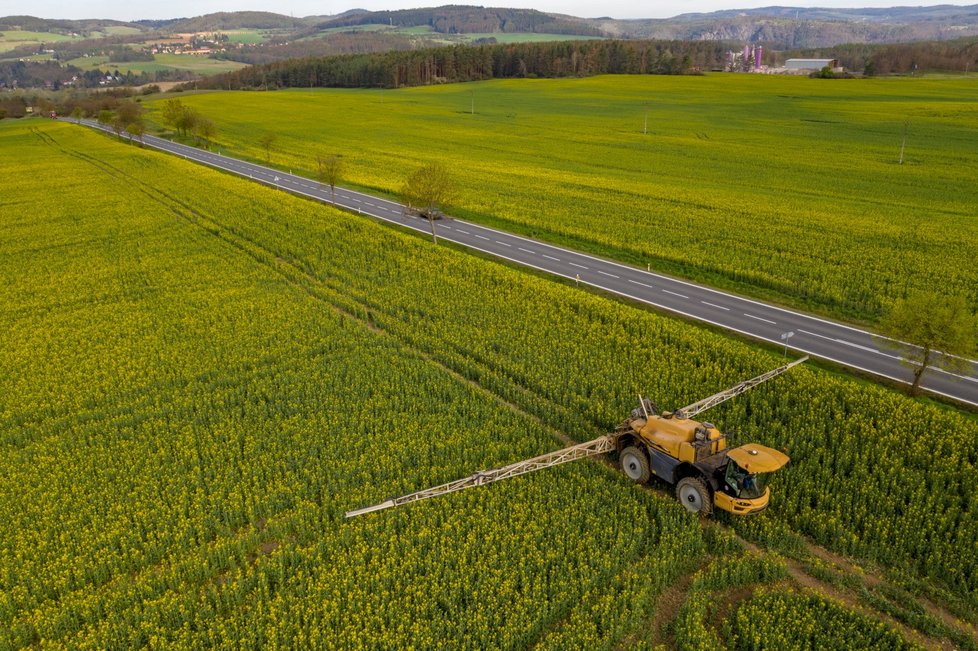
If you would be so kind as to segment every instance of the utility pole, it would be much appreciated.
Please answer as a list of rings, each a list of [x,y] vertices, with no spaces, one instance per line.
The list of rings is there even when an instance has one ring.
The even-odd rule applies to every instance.
[[[904,161],[904,154],[908,128],[909,120],[905,120],[904,127],[903,137],[900,154],[899,163],[901,166]]]
[[[474,115],[474,90],[472,90],[471,93],[471,106],[470,113]]]

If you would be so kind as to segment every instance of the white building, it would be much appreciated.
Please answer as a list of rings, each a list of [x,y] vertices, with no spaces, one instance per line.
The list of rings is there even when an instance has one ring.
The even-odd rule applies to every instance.
[[[837,59],[788,59],[785,64],[785,68],[787,72],[807,72],[818,71],[826,67],[830,67],[835,72],[842,72],[842,68],[840,67]]]

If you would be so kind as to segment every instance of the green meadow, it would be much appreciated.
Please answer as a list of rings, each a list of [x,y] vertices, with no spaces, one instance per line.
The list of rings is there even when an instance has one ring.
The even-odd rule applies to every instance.
[[[143,72],[153,72],[165,70],[186,70],[203,75],[213,75],[233,71],[247,66],[247,64],[232,61],[212,59],[204,56],[173,54],[156,54],[153,61],[110,62],[108,56],[81,57],[68,61],[68,64],[76,66],[84,70],[99,69],[107,72],[117,70],[123,73],[130,71],[136,74]]]
[[[96,38],[121,35],[137,35],[142,33],[139,29],[121,25],[106,26],[103,30],[93,32],[89,35],[65,34],[54,32],[42,32],[22,30],[0,30],[0,52],[5,52],[24,45],[37,45],[49,43],[80,40],[84,38]]]
[[[234,43],[255,44],[263,42],[272,34],[269,30],[249,29],[239,29],[237,30],[227,30],[220,32],[229,38],[230,42]]]
[[[964,295],[978,308],[978,227],[976,223],[978,155],[978,89],[971,79],[920,79],[820,80],[793,77],[714,74],[697,77],[625,76],[551,80],[509,80],[392,90],[323,89],[199,94],[182,99],[219,123],[221,150],[258,160],[267,158],[257,141],[266,131],[277,135],[270,157],[272,165],[313,173],[316,154],[341,154],[347,163],[346,184],[386,194],[396,194],[409,173],[427,161],[442,161],[452,169],[460,191],[453,214],[741,292],[847,319],[874,321],[894,299],[915,288]]]
[[[20,46],[29,45],[38,45],[44,43],[60,42],[65,41],[78,40],[80,37],[48,32],[38,32],[22,30],[4,30],[0,32],[0,52],[8,51]]]
[[[100,32],[106,35],[136,35],[144,33],[140,29],[123,25],[108,25]]]

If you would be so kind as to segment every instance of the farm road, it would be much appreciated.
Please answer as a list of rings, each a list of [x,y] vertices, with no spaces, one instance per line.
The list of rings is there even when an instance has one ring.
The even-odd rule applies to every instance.
[[[868,331],[793,310],[779,307],[649,271],[457,219],[448,218],[434,222],[438,237],[505,260],[551,274],[769,343],[783,346],[785,333],[793,333],[787,340],[788,349],[834,362],[846,367],[904,384],[911,384],[912,373],[900,360],[911,346],[892,341],[884,347],[879,336]],[[144,136],[145,145],[283,190],[427,234],[431,228],[428,221],[411,214],[400,203],[337,187],[334,200],[329,187],[306,178],[152,136]],[[925,374],[921,385],[926,391],[978,407],[978,362],[969,359],[964,373],[954,373],[931,367]],[[111,129],[85,119],[82,124],[111,133]]]

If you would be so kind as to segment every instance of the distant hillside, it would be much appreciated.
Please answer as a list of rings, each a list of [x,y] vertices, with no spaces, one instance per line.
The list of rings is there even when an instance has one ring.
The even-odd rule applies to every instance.
[[[0,17],[0,63],[51,58],[62,65],[62,74],[53,77],[50,67],[36,66],[36,73],[10,74],[8,83],[22,87],[31,83],[95,85],[130,83],[129,75],[141,83],[204,75],[245,65],[264,65],[295,59],[390,52],[400,53],[441,47],[605,39],[691,44],[694,48],[689,67],[703,70],[721,67],[724,53],[750,42],[765,45],[765,63],[774,65],[788,56],[828,56],[831,51],[847,69],[866,70],[868,74],[902,73],[912,70],[968,71],[978,69],[978,5],[850,9],[769,7],[754,9],[682,14],[669,19],[618,20],[610,18],[587,19],[526,9],[448,5],[439,7],[389,11],[348,10],[339,15],[294,17],[272,12],[247,11],[214,13],[198,17],[124,22],[109,20],[50,20],[27,16]],[[594,46],[568,46],[568,52],[593,54],[606,51]],[[120,66],[124,74],[98,79],[99,71],[111,72]],[[80,81],[71,66],[93,76]],[[362,76],[359,72],[343,83],[360,84]],[[699,58],[700,46],[712,54]],[[309,83],[306,69],[298,82]],[[672,64],[659,66],[672,72]]]
[[[103,34],[117,26],[169,33],[204,33],[247,29],[275,31],[274,40],[281,43],[317,37],[347,28],[369,30],[381,25],[393,31],[426,28],[437,35],[528,33],[616,38],[760,43],[775,49],[819,48],[848,43],[878,44],[933,40],[948,40],[978,35],[978,5],[839,9],[772,6],[764,8],[683,14],[667,19],[620,20],[609,18],[587,19],[526,9],[449,5],[439,7],[386,11],[349,10],[335,16],[293,17],[271,12],[244,11],[215,13],[197,17],[137,21],[132,23],[104,20],[48,20],[26,16],[0,17],[0,29],[83,36]]]
[[[306,19],[287,16],[268,12],[240,11],[238,12],[220,12],[192,18],[180,19],[165,26],[166,31],[177,33],[195,33],[242,29],[263,29],[296,30],[306,26]]]
[[[742,10],[727,10],[708,13],[683,14],[669,19],[628,20],[596,19],[589,22],[606,33],[621,38],[641,38],[695,40],[726,40],[764,44],[779,48],[804,48],[823,47],[846,43],[890,43],[927,40],[945,40],[978,34],[978,5],[964,7],[941,5],[928,7],[899,7],[880,9],[841,9],[774,7]]]
[[[381,25],[397,28],[428,27],[435,32],[445,34],[526,32],[640,39],[729,41],[759,43],[778,48],[802,48],[823,47],[846,43],[891,43],[927,40],[945,40],[978,34],[978,5],[962,7],[949,5],[921,7],[865,8],[849,9],[774,7],[685,14],[667,19],[618,20],[609,18],[587,19],[542,12],[536,10],[450,5],[434,8],[369,12],[357,10],[313,25],[319,29]]]
[[[21,30],[33,32],[63,34],[73,33],[84,36],[92,32],[102,31],[110,27],[140,27],[135,24],[112,20],[94,19],[72,20],[56,20],[39,18],[31,16],[6,16],[0,18],[0,31],[7,30]]]
[[[835,21],[841,20],[875,22],[914,22],[943,21],[961,16],[974,15],[978,10],[978,6],[935,5],[909,7],[903,6],[883,8],[807,8],[774,6],[761,8],[724,10],[707,13],[691,13],[679,15],[669,20],[677,21],[688,20],[698,20],[704,18],[726,18],[746,16],[794,18],[800,20],[812,20]]]
[[[507,33],[517,32],[579,35],[584,36],[602,36],[601,30],[586,20],[572,17],[546,13],[530,9],[487,8],[482,7],[449,5],[440,7],[393,11],[359,12],[320,23],[317,27],[324,29],[377,24],[398,27],[410,27],[427,26],[436,32],[446,34],[481,33]]]

